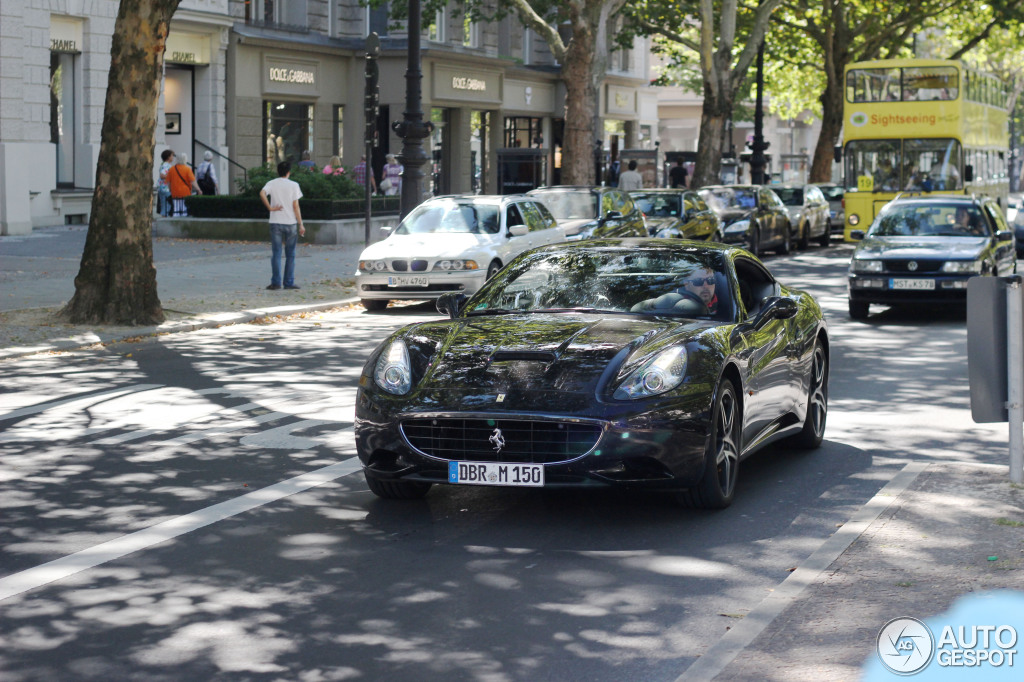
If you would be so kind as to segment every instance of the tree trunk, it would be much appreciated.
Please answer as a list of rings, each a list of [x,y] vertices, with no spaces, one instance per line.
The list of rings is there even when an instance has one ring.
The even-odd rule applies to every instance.
[[[703,102],[697,156],[691,186],[698,187],[720,183],[723,136],[727,122],[733,107],[733,99],[722,96],[714,97],[709,87],[705,84],[705,94]]]
[[[160,91],[165,44],[171,18],[181,0],[121,0],[112,41],[111,58],[94,194],[86,243],[75,285],[75,294],[61,313],[72,323],[145,325],[163,322],[164,315],[158,298],[152,248],[153,183],[152,176],[157,107]]]
[[[822,122],[821,128],[815,149],[810,174],[810,182],[832,182],[832,165],[834,161],[834,147],[838,143],[843,125],[843,115],[844,99],[841,79],[835,79],[833,74],[829,74],[826,87],[820,98],[823,107]]]
[[[594,51],[595,43],[593,29],[583,21],[576,21],[574,25],[573,36],[567,47],[562,73],[563,80],[566,86],[565,118],[561,173],[561,184],[588,185],[595,184],[594,171],[594,128],[598,101],[594,75]]]

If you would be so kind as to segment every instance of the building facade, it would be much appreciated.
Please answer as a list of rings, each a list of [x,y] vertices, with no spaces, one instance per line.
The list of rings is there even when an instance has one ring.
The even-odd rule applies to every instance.
[[[154,149],[154,186],[161,152],[170,148],[196,165],[207,151],[213,154],[222,192],[233,192],[246,169],[286,159],[296,162],[306,150],[319,167],[337,154],[347,168],[357,164],[365,148],[363,97],[366,35],[373,30],[381,37],[380,106],[371,163],[379,180],[386,153],[400,154],[402,142],[391,130],[405,109],[407,37],[401,24],[388,19],[387,8],[362,8],[356,0],[183,0],[170,25]],[[0,27],[0,234],[25,234],[40,226],[87,222],[91,205],[118,0],[26,0],[2,5]],[[430,164],[428,193],[513,192],[559,181],[565,91],[547,45],[513,18],[478,23],[468,20],[460,5],[452,2],[446,10],[424,19],[422,48],[423,110],[435,126],[426,144]],[[615,54],[597,103],[607,131],[600,145],[607,161],[622,147],[651,145],[657,133],[656,97],[647,90],[647,42]]]

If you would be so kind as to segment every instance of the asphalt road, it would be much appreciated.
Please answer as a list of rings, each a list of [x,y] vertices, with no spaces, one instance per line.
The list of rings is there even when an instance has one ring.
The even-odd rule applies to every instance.
[[[762,600],[909,461],[1005,461],[1005,426],[974,425],[969,419],[963,311],[887,311],[862,324],[846,319],[844,279],[848,246],[768,260],[780,280],[814,292],[828,312],[834,342],[829,423],[823,448],[811,454],[772,448],[744,463],[734,506],[716,513],[681,510],[661,498],[609,493],[441,487],[419,502],[380,501],[368,492],[355,460],[351,431],[355,386],[363,360],[379,339],[398,325],[435,316],[427,304],[370,315],[361,311],[317,315],[284,324],[225,327],[56,356],[38,356],[3,365],[0,392],[0,680],[40,680],[675,680],[734,624]]]

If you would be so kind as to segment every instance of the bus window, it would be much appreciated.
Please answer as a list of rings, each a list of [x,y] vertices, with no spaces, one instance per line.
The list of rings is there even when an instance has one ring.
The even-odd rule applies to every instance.
[[[900,70],[896,68],[883,69],[852,69],[847,74],[847,99],[851,102],[868,102],[891,101],[900,99]]]
[[[900,161],[900,140],[851,140],[845,147],[844,157],[848,189],[852,191],[881,192],[894,192],[901,188],[899,175]]]
[[[962,162],[962,155],[960,143],[952,139],[904,139],[903,156],[904,167],[901,180],[903,189],[925,191],[944,191],[962,189],[963,185],[960,170]]]
[[[957,98],[959,89],[957,68],[948,66],[904,68],[902,74],[903,100],[910,101],[953,100]]]

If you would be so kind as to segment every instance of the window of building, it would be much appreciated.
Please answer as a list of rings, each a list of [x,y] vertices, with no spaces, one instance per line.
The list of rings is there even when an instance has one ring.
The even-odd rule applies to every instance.
[[[435,13],[433,17],[427,21],[424,30],[425,35],[427,40],[434,42],[446,42],[446,32],[445,30],[447,18],[447,8],[443,8]]]
[[[344,107],[340,105],[335,105],[334,128],[333,153],[344,159],[343,147],[344,143],[344,138],[343,115]]]
[[[478,23],[471,20],[469,13],[464,16],[463,23],[463,46],[471,48],[480,47],[480,27]]]
[[[378,7],[366,6],[366,16],[367,34],[374,32],[379,36],[384,36],[388,35],[389,16],[389,3],[384,3]]]
[[[308,150],[315,153],[312,144],[313,139],[314,106],[302,103],[265,101],[264,106],[264,125],[265,135],[264,158],[266,162],[273,165],[286,160],[295,165],[302,157],[302,152]]]
[[[245,18],[247,23],[258,25],[306,30],[308,26],[307,0],[245,0]]]
[[[533,147],[540,148],[544,147],[541,125],[542,119],[529,117],[505,117],[505,147],[517,147],[526,148]]]
[[[52,52],[50,67],[50,120],[51,142],[55,145],[57,174],[56,183],[58,187],[74,187],[75,111],[74,89],[75,90],[74,74],[75,54]]]

